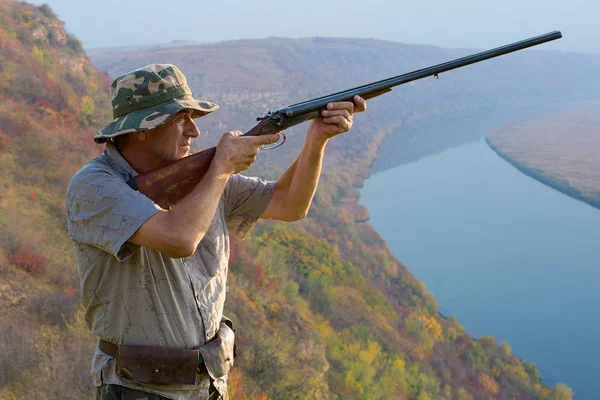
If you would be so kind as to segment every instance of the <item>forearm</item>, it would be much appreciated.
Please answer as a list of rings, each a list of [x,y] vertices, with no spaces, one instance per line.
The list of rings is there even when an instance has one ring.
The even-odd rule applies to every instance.
[[[168,211],[169,215],[169,225],[185,244],[187,248],[193,252],[208,230],[213,219],[221,197],[225,189],[230,174],[220,172],[213,162],[207,173],[200,181],[190,193]]]
[[[129,238],[129,242],[142,246],[148,247],[174,258],[188,257],[194,253],[199,243],[203,239],[211,224],[220,201],[229,179],[232,175],[248,168],[254,160],[258,151],[258,146],[275,143],[279,137],[275,134],[252,137],[242,137],[241,131],[233,131],[224,134],[219,143],[207,173],[200,180],[191,192],[169,210],[162,210],[151,217]]]
[[[299,219],[307,215],[308,211],[317,188],[321,172],[324,153],[326,145],[328,140],[320,136],[316,135],[313,131],[309,130],[306,136],[306,141],[297,158],[277,181],[274,196],[281,200],[281,207],[285,212],[288,220],[292,220]]]

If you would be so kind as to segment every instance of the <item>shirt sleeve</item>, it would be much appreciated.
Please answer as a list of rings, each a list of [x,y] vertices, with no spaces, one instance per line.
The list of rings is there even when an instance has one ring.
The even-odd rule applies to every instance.
[[[120,263],[131,257],[140,246],[129,242],[129,238],[151,217],[160,211],[160,207],[147,197],[129,187],[123,179],[106,171],[94,170],[82,173],[73,178],[68,187],[66,210],[69,234],[73,240],[96,247],[115,256]]]
[[[243,238],[267,207],[272,197],[275,181],[267,181],[254,177],[246,177],[235,173],[228,181],[225,191],[225,212],[228,230],[237,236]]]

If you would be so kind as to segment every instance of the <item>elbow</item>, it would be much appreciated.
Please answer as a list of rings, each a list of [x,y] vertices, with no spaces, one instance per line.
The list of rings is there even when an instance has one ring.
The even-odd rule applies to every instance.
[[[305,209],[291,213],[287,213],[289,214],[285,216],[284,221],[287,222],[292,222],[301,220],[307,217],[308,213],[308,208]]]
[[[195,252],[200,240],[196,241],[192,240],[189,238],[181,238],[173,243],[170,247],[169,251],[164,253],[171,258],[176,259],[184,258],[192,256]]]
[[[164,254],[173,259],[178,259],[185,258],[191,256],[194,252],[192,251],[188,248],[176,246],[162,252],[164,253]]]
[[[174,249],[174,250],[170,252],[170,253],[166,255],[174,259],[179,259],[189,257],[194,253],[193,251],[189,251],[189,249]]]

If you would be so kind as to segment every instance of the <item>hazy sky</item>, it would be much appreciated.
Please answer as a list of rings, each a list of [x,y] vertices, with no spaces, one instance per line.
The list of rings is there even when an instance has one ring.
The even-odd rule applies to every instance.
[[[67,30],[77,36],[86,48],[126,45],[166,43],[175,40],[210,42],[235,39],[280,36],[293,38],[315,36],[374,38],[410,43],[431,44],[448,47],[490,48],[560,29],[565,37],[557,41],[542,46],[547,49],[592,53],[600,53],[600,0],[504,0],[491,2],[484,0],[424,0],[420,1],[364,0],[299,0],[272,1],[268,0],[234,1],[228,0],[201,1],[197,0],[164,1],[150,0],[110,0],[98,1],[76,0],[35,0],[35,4],[48,3],[60,18],[65,21]]]

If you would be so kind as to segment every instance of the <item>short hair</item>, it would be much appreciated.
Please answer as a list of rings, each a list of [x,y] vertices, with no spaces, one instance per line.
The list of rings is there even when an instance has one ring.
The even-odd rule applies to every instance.
[[[115,146],[120,152],[126,144],[130,142],[131,136],[134,132],[129,132],[124,134],[113,137],[109,139]]]

